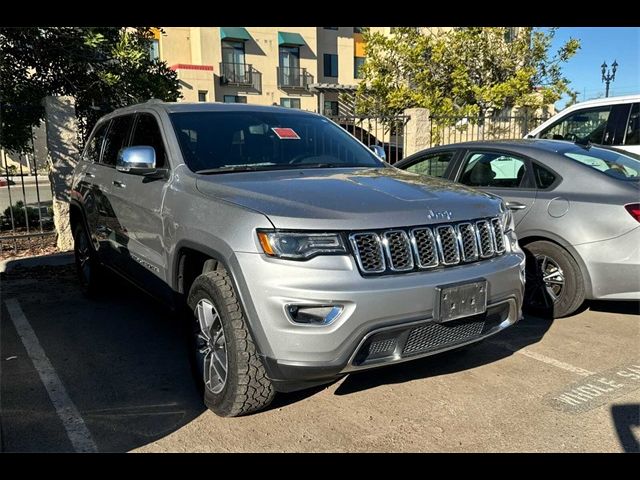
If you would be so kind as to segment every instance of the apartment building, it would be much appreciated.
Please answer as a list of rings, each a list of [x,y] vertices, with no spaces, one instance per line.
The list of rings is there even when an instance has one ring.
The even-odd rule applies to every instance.
[[[352,96],[359,80],[358,70],[365,58],[362,34],[363,27],[163,27],[163,32],[157,31],[152,53],[168,63],[178,74],[184,101],[210,101],[283,106],[334,115],[349,113],[353,103],[346,99]]]

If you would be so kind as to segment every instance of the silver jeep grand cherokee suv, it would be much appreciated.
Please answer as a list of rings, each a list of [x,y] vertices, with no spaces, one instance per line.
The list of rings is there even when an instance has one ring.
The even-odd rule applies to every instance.
[[[98,120],[73,175],[70,221],[74,232],[76,261],[81,284],[87,293],[95,292],[105,266],[174,306],[188,305],[194,365],[206,405],[220,416],[238,416],[267,407],[276,391],[291,391],[327,382],[351,372],[410,360],[479,341],[515,323],[521,316],[525,258],[517,243],[510,215],[500,198],[445,181],[403,172],[385,163],[343,129],[323,116],[292,109],[226,104],[148,103],[120,109]]]

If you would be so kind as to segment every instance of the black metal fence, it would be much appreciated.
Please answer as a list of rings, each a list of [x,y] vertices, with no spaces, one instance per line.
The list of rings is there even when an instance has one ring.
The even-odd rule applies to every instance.
[[[48,174],[46,159],[46,152],[42,151],[43,145],[38,146],[32,137],[33,153],[19,154],[0,150],[0,259],[16,255],[22,250],[32,250],[52,245],[55,240],[55,234],[53,218],[52,201],[53,196]]]
[[[386,161],[392,164],[397,162],[404,157],[405,146],[405,137],[406,127],[409,117],[405,116],[382,117],[370,116],[340,115],[336,116],[332,115],[326,115],[332,120],[338,124],[367,146],[379,145],[384,149],[386,157]]]
[[[430,146],[444,145],[469,141],[484,140],[516,139],[522,138],[530,131],[548,119],[550,116],[539,116],[527,114],[512,116],[491,116],[482,118],[463,116],[430,116],[431,127],[430,136]]]

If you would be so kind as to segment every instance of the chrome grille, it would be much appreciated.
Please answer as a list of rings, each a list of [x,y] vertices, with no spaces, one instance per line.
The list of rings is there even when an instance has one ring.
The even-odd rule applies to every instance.
[[[495,243],[495,253],[500,254],[505,251],[504,236],[503,228],[501,222],[498,218],[493,218],[491,221],[493,228]]]
[[[411,230],[412,241],[414,249],[416,252],[417,263],[420,268],[431,268],[437,266],[439,263],[435,238],[432,231],[427,228],[420,228]]]
[[[463,262],[471,262],[489,258],[503,254],[506,250],[503,228],[498,217],[468,222],[462,222],[455,224],[442,224],[431,227],[399,228],[382,231],[353,233],[348,237],[361,273],[376,274],[402,272],[427,269],[443,266],[447,267],[457,265]]]
[[[440,257],[444,265],[454,265],[460,263],[460,252],[456,234],[454,228],[450,225],[445,225],[436,227],[436,240],[437,240]]]
[[[358,233],[350,235],[350,241],[354,249],[359,266],[364,273],[381,273],[386,270],[386,266],[380,239],[376,233]]]
[[[463,259],[466,262],[474,261],[478,259],[478,246],[475,229],[471,223],[463,223],[458,225],[458,229],[462,253]]]
[[[412,254],[410,242],[407,234],[402,230],[391,230],[383,233],[383,242],[389,261],[389,267],[394,271],[403,271],[412,270],[414,267],[413,255]]]
[[[476,222],[477,236],[480,249],[480,256],[483,258],[488,258],[494,255],[495,252],[494,247],[494,241],[492,237],[492,228],[487,220],[484,220]]]

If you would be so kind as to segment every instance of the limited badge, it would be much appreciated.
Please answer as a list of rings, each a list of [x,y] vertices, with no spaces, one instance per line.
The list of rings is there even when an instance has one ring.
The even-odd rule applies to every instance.
[[[272,129],[275,134],[281,139],[300,139],[300,138],[296,132],[291,128],[279,127],[273,127]]]

